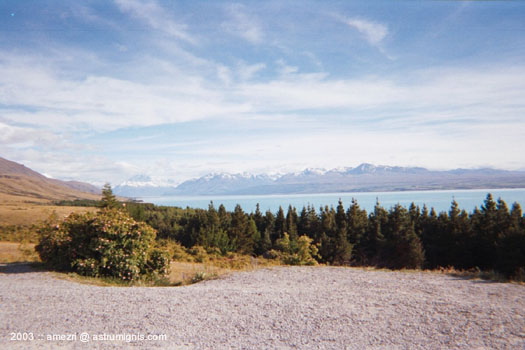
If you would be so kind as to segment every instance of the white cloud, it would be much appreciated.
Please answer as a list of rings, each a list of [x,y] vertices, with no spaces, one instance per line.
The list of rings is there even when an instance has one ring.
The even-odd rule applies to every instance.
[[[242,103],[229,103],[221,93],[205,87],[203,82],[198,79],[193,79],[189,76],[181,76],[180,80],[167,84],[145,84],[103,76],[89,76],[81,80],[64,78],[51,70],[40,66],[36,63],[21,65],[4,61],[0,68],[0,103],[6,106],[26,106],[30,109],[4,109],[1,115],[4,119],[26,124],[52,128],[56,130],[80,129],[95,130],[112,130],[124,127],[155,125],[190,121],[246,112],[249,107]]]
[[[70,8],[71,15],[85,22],[90,23],[97,25],[101,25],[109,27],[113,30],[118,30],[118,25],[114,22],[105,18],[105,17],[99,15],[91,8],[85,5],[80,2],[73,2],[69,4]]]
[[[376,22],[360,18],[346,18],[342,19],[344,23],[360,32],[371,45],[375,46],[379,45],[388,34],[388,28],[386,25]]]
[[[48,149],[59,148],[67,146],[71,146],[62,138],[50,132],[40,130],[36,128],[26,127],[20,127],[7,124],[0,121],[0,144],[6,147],[13,148],[39,147]]]
[[[257,44],[263,41],[264,34],[258,20],[253,16],[248,13],[245,6],[241,4],[232,4],[227,7],[227,10],[230,16],[230,20],[222,23],[222,28],[228,32],[244,39],[253,44]]]
[[[183,40],[190,43],[195,44],[197,40],[190,34],[188,32],[186,25],[178,22],[169,15],[168,11],[160,6],[156,1],[150,0],[145,0],[141,1],[137,0],[114,0],[121,11],[126,12],[137,18],[156,30],[161,31],[172,37]]]
[[[223,82],[181,71],[176,65],[163,68],[172,79],[144,83],[105,76],[69,77],[66,73],[53,68],[53,63],[14,57],[6,59],[0,55],[0,129],[0,150],[5,156],[32,148],[33,153],[17,158],[57,178],[77,178],[82,180],[118,183],[145,169],[179,181],[210,171],[292,171],[307,167],[331,167],[356,165],[362,162],[447,168],[475,166],[485,164],[509,168],[524,167],[517,163],[521,156],[525,126],[522,116],[525,112],[525,67],[490,68],[482,67],[428,69],[398,77],[365,77],[349,79],[335,79],[325,74],[301,74],[281,60],[282,72],[272,80],[251,80],[255,74],[265,68],[264,64],[225,66],[214,73],[222,76]],[[128,128],[205,120],[217,123],[230,123],[235,130],[237,121],[251,123],[254,131],[240,132],[234,137],[217,134],[212,137],[195,134],[189,144],[164,144],[150,152],[152,160],[134,159],[134,152],[120,149],[116,141],[107,141],[106,149],[94,150],[108,157],[86,155],[72,156],[79,145],[68,145],[60,152],[59,147],[75,141],[68,133],[75,135]],[[112,148],[128,154],[118,165],[111,157]],[[173,166],[169,172],[162,167],[169,161]],[[137,153],[150,151],[138,147]],[[159,163],[157,156],[167,158]]]
[[[137,166],[121,161],[116,161],[102,155],[94,156],[89,156],[78,154],[73,155],[62,152],[52,152],[29,150],[23,150],[21,151],[13,151],[8,154],[7,158],[21,163],[34,170],[58,179],[84,181],[100,186],[107,182],[115,185],[139,171]]]
[[[232,76],[231,70],[227,67],[223,65],[217,65],[217,75],[219,79],[222,83],[226,85],[230,85],[232,81]]]
[[[455,115],[463,115],[476,110],[470,117],[474,120],[491,119],[494,112],[499,111],[515,119],[519,118],[510,111],[525,107],[524,99],[525,83],[522,78],[525,74],[525,67],[510,67],[506,69],[491,69],[473,67],[469,69],[441,69],[427,70],[395,79],[376,77],[334,80],[322,74],[296,74],[267,82],[249,83],[239,84],[237,93],[251,102],[255,109],[264,112],[281,112],[299,110],[323,110],[329,114],[331,110],[346,108],[354,111],[373,110],[380,112],[389,111],[403,117],[413,111],[430,113],[447,111]]]
[[[279,67],[279,72],[282,78],[283,77],[284,77],[292,75],[299,72],[299,67],[295,66],[288,65],[283,59],[280,59],[276,61],[276,63]]]
[[[249,65],[243,62],[242,62],[238,64],[237,70],[240,80],[244,81],[249,80],[257,74],[257,73],[266,68],[266,64],[262,63],[260,63]]]

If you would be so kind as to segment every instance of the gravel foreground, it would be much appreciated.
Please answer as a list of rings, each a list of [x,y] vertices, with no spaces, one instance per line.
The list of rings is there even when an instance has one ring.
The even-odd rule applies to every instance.
[[[433,273],[374,271],[352,268],[318,267],[283,267],[236,273],[226,277],[183,287],[102,287],[80,284],[55,278],[51,273],[34,271],[25,266],[9,266],[0,276],[0,349],[185,349],[426,349],[525,349],[525,286],[464,279]],[[165,335],[167,339],[147,339]],[[29,340],[12,340],[25,336]]]

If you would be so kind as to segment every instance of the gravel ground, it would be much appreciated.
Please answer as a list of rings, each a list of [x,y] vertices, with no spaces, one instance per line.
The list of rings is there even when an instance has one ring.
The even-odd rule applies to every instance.
[[[208,281],[185,287],[134,288],[90,286],[54,278],[50,273],[33,271],[25,266],[11,266],[0,274],[0,349],[104,349],[108,348],[215,349],[509,349],[525,349],[525,286],[463,279],[432,273],[373,271],[350,268],[310,267],[282,267],[233,274],[224,278]],[[167,340],[142,340],[138,337],[165,335]],[[24,334],[33,340],[10,340]],[[61,336],[63,340],[47,340]]]

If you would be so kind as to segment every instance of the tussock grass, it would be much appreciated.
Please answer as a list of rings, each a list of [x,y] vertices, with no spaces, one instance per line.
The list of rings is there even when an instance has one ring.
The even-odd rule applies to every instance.
[[[467,269],[467,270],[456,269],[453,267],[443,267],[436,270],[431,271],[446,274],[455,277],[466,279],[475,279],[489,281],[493,282],[506,283],[510,282],[512,283],[525,284],[525,274],[521,276],[516,276],[512,279],[509,278],[502,274],[498,272],[493,270],[483,271],[478,268]]]
[[[29,226],[38,224],[45,220],[55,212],[59,218],[63,218],[73,212],[78,213],[83,213],[96,211],[99,208],[91,207],[59,206],[30,203],[18,203],[14,204],[4,204],[0,205],[0,226]]]
[[[238,271],[249,271],[254,269],[280,265],[279,262],[261,258],[254,258],[244,255],[232,254],[232,256],[218,257],[212,257],[203,262],[173,261],[170,264],[170,272],[168,276],[160,277],[150,280],[143,280],[130,282],[119,279],[106,277],[88,277],[73,273],[69,273],[53,272],[55,277],[78,283],[100,286],[115,286],[119,287],[140,286],[144,287],[167,286],[183,286],[207,280],[219,278]]]
[[[34,248],[36,244],[27,243],[1,242],[0,243],[0,263],[26,263],[39,262],[40,260]]]
[[[202,262],[174,261],[170,264],[171,271],[169,277],[170,282],[175,285],[185,285],[216,278],[238,271],[250,271],[255,269],[282,265],[279,261],[266,259],[259,257],[255,258],[247,255],[233,254],[229,254],[225,256],[209,256]]]

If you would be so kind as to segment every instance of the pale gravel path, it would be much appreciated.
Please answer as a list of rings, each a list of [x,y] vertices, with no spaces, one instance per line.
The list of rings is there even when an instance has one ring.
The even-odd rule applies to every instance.
[[[266,269],[233,274],[223,279],[209,281],[185,287],[145,288],[102,287],[79,284],[54,278],[51,274],[43,272],[0,273],[0,349],[88,349],[92,348],[230,349],[525,349],[525,286],[458,279],[450,276],[428,273],[409,273],[326,267],[290,267]],[[104,341],[84,343],[77,341],[50,342],[38,340],[23,342],[9,341],[9,332],[31,332],[37,337],[52,334],[110,334],[120,333],[167,334],[168,341],[141,341],[132,343]]]

